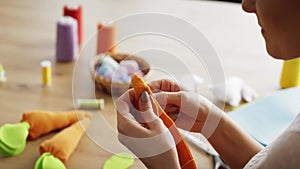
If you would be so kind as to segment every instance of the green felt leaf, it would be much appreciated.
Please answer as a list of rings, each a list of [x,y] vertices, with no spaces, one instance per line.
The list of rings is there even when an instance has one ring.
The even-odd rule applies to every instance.
[[[23,123],[13,124],[7,124],[3,125],[0,129],[0,153],[8,156],[12,156],[20,154],[24,149],[26,144],[26,140],[29,133],[29,131],[30,125],[26,122],[21,122]]]
[[[132,166],[134,162],[134,157],[129,154],[123,153],[119,153],[121,154],[117,154],[113,156],[105,162],[104,167],[103,165],[103,169],[127,169]]]
[[[48,154],[47,152],[43,154],[37,161],[35,165],[35,169],[66,169],[66,168],[62,162],[57,158],[53,156],[49,153]]]
[[[0,141],[0,154],[2,154],[8,156],[14,156],[20,154],[25,149],[25,145],[24,143],[21,147],[15,148],[11,148],[9,147],[5,144],[1,142],[1,139]]]

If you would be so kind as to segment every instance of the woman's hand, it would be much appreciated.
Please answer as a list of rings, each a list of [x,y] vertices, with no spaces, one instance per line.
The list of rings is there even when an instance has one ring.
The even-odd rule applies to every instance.
[[[177,126],[189,131],[200,132],[207,138],[212,145],[231,168],[242,168],[256,153],[262,149],[261,145],[258,143],[246,133],[224,113],[208,100],[201,96],[190,92],[181,91],[179,86],[174,82],[167,80],[159,80],[148,83],[153,91],[158,91],[155,94],[157,101],[164,107],[166,112],[175,122]]]
[[[216,114],[222,115],[222,111],[220,110],[213,104],[207,99],[197,94],[190,92],[180,90],[180,88],[175,82],[165,79],[154,81],[147,83],[150,87],[155,93],[153,94],[155,98],[161,106],[166,112],[173,120],[177,126],[183,129],[194,132],[201,132],[204,126],[209,114],[214,115],[212,114]]]
[[[133,152],[136,156],[140,158],[143,163],[149,168],[180,168],[175,145],[174,140],[170,132],[164,125],[162,121],[156,114],[153,110],[152,105],[152,99],[147,92],[143,92],[137,105],[135,105],[136,101],[133,90],[129,90],[118,99],[116,103],[118,113],[117,120],[117,125],[119,133],[118,137],[120,142]],[[135,108],[139,106],[139,110]]]

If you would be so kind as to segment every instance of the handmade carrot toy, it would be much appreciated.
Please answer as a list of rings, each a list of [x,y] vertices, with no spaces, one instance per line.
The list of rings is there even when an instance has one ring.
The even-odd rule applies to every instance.
[[[64,169],[66,168],[63,163],[67,161],[77,146],[86,128],[88,127],[90,123],[90,119],[85,117],[79,121],[63,130],[50,139],[45,141],[41,144],[39,149],[41,156],[37,161],[35,165],[35,169],[47,169],[51,168],[60,169]]]
[[[71,125],[79,120],[87,117],[91,117],[91,113],[86,111],[75,111],[61,112],[39,111],[30,111],[22,113],[24,114],[20,123],[12,124],[6,124],[0,127],[0,154],[8,156],[14,156],[20,154],[24,150],[26,143],[26,139],[36,139],[41,136],[50,133],[50,132],[58,129],[62,129]]]
[[[165,125],[169,130],[172,135],[174,140],[175,140],[178,156],[181,168],[184,169],[195,169],[197,168],[193,157],[190,151],[188,146],[179,132],[172,119],[168,116],[155,99],[153,99],[156,107],[157,109],[160,113],[159,117],[161,118]],[[149,86],[144,82],[142,78],[135,74],[132,77],[132,85],[134,89],[135,94],[135,98],[136,98],[138,103],[138,101],[140,96],[143,91],[147,91],[150,95],[152,92]]]
[[[29,134],[28,138],[31,139],[35,139],[41,136],[50,132],[58,129],[62,129],[76,122],[81,118],[85,116],[90,116],[89,112],[81,111],[56,112],[44,111],[29,111],[23,113],[22,122],[28,122],[30,125]]]
[[[59,159],[63,162],[67,161],[79,142],[85,130],[88,126],[90,122],[90,118],[84,118],[71,126],[63,130],[50,139],[42,143],[39,150],[41,154],[48,152]]]

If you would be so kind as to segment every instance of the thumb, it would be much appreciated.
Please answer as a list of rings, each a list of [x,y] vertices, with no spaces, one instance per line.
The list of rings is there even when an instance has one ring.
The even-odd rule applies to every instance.
[[[138,107],[140,115],[143,121],[143,123],[146,123],[148,125],[149,129],[152,129],[156,128],[161,125],[161,121],[159,117],[155,114],[153,110],[152,103],[154,104],[156,103],[151,102],[151,100],[149,94],[145,91],[143,91],[138,102]]]

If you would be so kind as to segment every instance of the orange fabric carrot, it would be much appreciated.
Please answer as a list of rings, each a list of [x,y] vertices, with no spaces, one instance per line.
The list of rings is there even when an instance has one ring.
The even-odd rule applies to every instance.
[[[88,126],[90,123],[90,119],[88,118],[83,118],[83,119],[79,121],[67,128],[66,128],[57,134],[53,137],[51,139],[47,140],[40,145],[40,154],[43,154],[44,152],[48,152],[59,159],[63,162],[66,162],[69,158],[72,153],[75,149],[79,142],[85,130]]]
[[[75,112],[77,111],[61,112],[40,111],[27,111],[29,112],[24,112],[23,115],[21,122],[28,122],[30,125],[29,134],[28,138],[31,139],[35,139],[43,135],[55,130],[64,128],[78,121],[78,119],[82,116],[90,116],[88,112],[81,111]]]
[[[193,157],[190,151],[188,146],[179,132],[173,121],[164,111],[156,100],[154,100],[155,104],[156,107],[159,112],[161,112],[160,117],[164,123],[167,128],[168,128],[174,139],[177,144],[176,147],[180,164],[181,168],[184,169],[195,169],[197,168]],[[151,94],[152,92],[149,86],[144,82],[142,78],[135,74],[132,76],[132,80],[131,82],[133,86],[135,94],[135,98],[137,99],[137,103],[141,94],[144,90]]]

